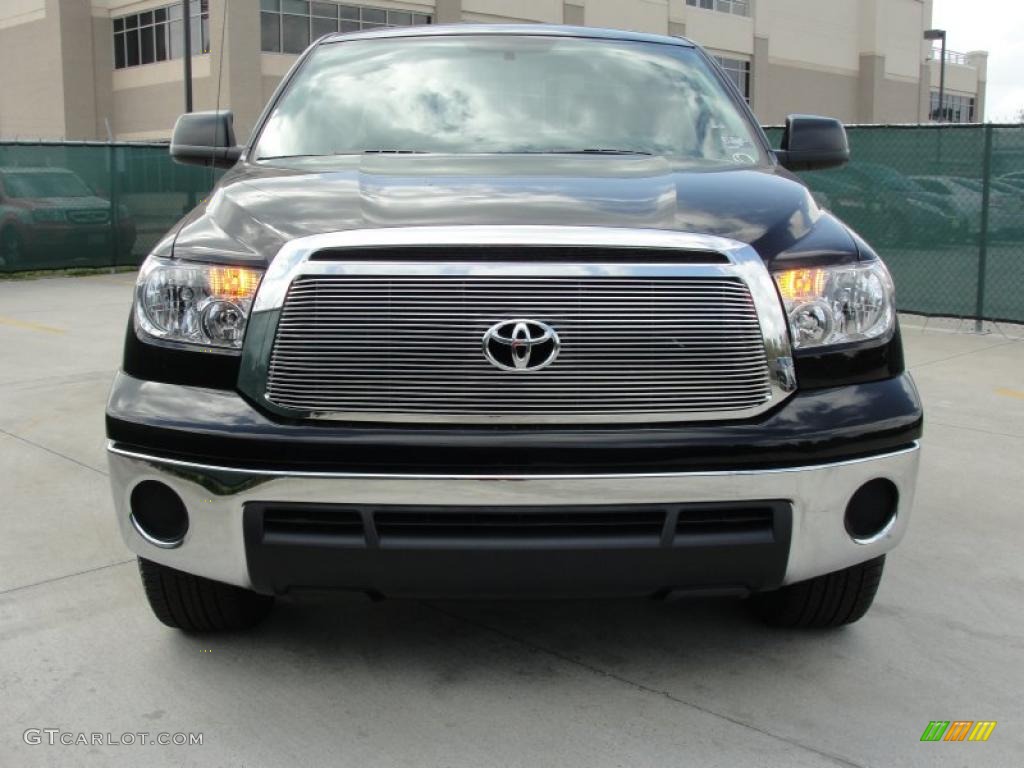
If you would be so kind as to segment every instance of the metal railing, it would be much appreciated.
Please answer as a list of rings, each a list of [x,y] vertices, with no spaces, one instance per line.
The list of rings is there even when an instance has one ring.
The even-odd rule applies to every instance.
[[[971,66],[970,58],[968,54],[947,49],[945,53],[945,61],[949,64],[955,64],[965,66]],[[941,59],[941,49],[933,47],[930,51],[928,58],[929,60],[938,61]]]

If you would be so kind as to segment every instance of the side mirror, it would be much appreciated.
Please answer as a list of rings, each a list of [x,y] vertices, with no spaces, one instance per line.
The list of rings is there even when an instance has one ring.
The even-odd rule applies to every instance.
[[[787,118],[780,149],[775,152],[781,166],[793,171],[824,169],[843,165],[849,161],[850,153],[847,135],[843,124],[836,119],[806,115],[791,115]]]
[[[229,168],[234,165],[242,154],[242,147],[237,146],[233,126],[233,113],[229,111],[208,111],[182,114],[178,119],[173,130],[170,148],[170,155],[177,163]]]

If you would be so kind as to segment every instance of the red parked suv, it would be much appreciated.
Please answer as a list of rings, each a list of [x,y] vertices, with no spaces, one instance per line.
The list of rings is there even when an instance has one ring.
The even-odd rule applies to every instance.
[[[111,250],[115,250],[120,258],[131,253],[136,237],[135,224],[123,206],[115,213],[109,200],[97,195],[82,178],[70,170],[58,167],[0,167],[0,267],[10,270],[34,267],[79,264],[109,263]],[[117,241],[112,243],[116,231]]]

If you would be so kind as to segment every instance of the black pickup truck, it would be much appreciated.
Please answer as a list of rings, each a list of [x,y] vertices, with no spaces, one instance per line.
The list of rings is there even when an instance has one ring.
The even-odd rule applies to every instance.
[[[793,171],[840,165],[850,156],[844,127],[824,117],[791,116],[780,150],[773,150],[737,90],[701,48],[684,39],[588,28],[466,25],[327,35],[303,54],[280,85],[245,146],[236,146],[230,112],[189,114],[177,121],[170,152],[179,161],[229,168],[212,193],[156,246],[140,271],[123,360],[106,411],[115,512],[126,543],[138,555],[146,596],[161,622],[190,631],[245,627],[264,617],[276,596],[313,589],[351,590],[377,597],[745,596],[763,619],[782,626],[836,626],[860,619],[874,599],[886,554],[905,534],[916,480],[923,409],[904,364],[890,273],[870,246],[817,203]]]

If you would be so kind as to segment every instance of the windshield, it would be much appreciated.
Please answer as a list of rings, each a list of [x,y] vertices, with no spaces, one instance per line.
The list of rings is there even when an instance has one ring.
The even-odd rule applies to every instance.
[[[82,180],[74,174],[69,172],[46,172],[44,173],[17,173],[5,174],[3,178],[4,187],[8,195],[13,198],[45,198],[68,197],[91,197],[92,193]]]
[[[703,57],[690,47],[640,42],[533,36],[457,36],[343,41],[321,45],[296,74],[258,138],[255,159],[382,152],[493,153],[623,152],[669,156],[713,166],[748,166],[766,162],[755,131]]]

